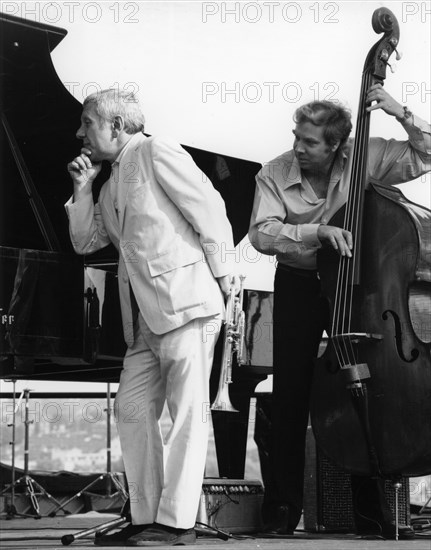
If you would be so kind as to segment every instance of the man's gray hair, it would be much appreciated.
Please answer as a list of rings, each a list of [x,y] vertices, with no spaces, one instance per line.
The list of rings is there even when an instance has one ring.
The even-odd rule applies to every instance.
[[[138,100],[134,94],[130,92],[113,89],[106,89],[91,94],[84,99],[83,108],[90,104],[94,105],[96,113],[103,119],[110,122],[117,116],[121,116],[124,121],[124,129],[127,134],[133,134],[144,131],[145,118],[141,110]]]
[[[324,100],[320,101],[313,101],[301,106],[295,111],[294,118],[294,122],[298,124],[309,122],[316,126],[324,126],[324,138],[328,145],[333,146],[338,140],[341,147],[346,142],[352,129],[351,116],[350,110],[340,104]]]

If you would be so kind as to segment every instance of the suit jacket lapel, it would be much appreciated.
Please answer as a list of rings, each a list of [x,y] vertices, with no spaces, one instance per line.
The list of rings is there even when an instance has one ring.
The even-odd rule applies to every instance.
[[[128,145],[119,156],[117,160],[118,179],[117,192],[118,217],[120,232],[122,232],[125,216],[125,211],[127,207],[127,198],[132,183],[137,183],[140,175],[140,165],[135,161],[130,161],[131,153],[140,148],[142,145],[141,141],[143,136],[142,134],[137,134],[132,137]]]

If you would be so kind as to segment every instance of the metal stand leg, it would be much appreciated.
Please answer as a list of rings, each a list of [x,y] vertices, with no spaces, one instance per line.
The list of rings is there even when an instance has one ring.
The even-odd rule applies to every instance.
[[[13,416],[12,423],[8,426],[12,426],[12,477],[11,484],[4,489],[0,494],[1,495],[11,490],[11,503],[7,510],[7,519],[11,519],[16,516],[41,518],[40,508],[35,488],[44,496],[59,506],[62,504],[51,495],[35,480],[28,475],[29,465],[29,426],[33,421],[29,421],[29,396],[31,390],[27,389],[23,390],[17,403],[16,404],[15,391],[16,380],[13,380]],[[16,414],[19,409],[23,396],[25,401],[25,419],[24,423],[25,427],[24,458],[24,475],[15,481],[15,454]],[[33,510],[36,514],[30,514],[18,513],[15,504],[15,488],[23,483],[26,488],[26,493],[29,495]]]
[[[18,514],[15,505],[15,446],[16,436],[15,438],[16,430],[16,413],[21,403],[24,392],[21,393],[18,403],[16,403],[16,379],[12,380],[13,386],[13,410],[12,423],[7,425],[12,428],[12,440],[9,442],[12,447],[12,453],[11,476],[11,485],[7,486],[4,490],[0,492],[0,495],[2,495],[10,489],[11,491],[11,504],[6,508],[8,518],[12,517]]]
[[[115,519],[104,523],[92,528],[87,529],[74,534],[64,535],[61,539],[62,545],[69,545],[76,540],[95,534],[96,537],[101,536],[107,533],[113,529],[118,527],[122,525],[123,523],[131,521],[130,514],[130,505],[128,499],[123,506],[121,513],[121,517]]]
[[[64,535],[61,539],[62,545],[69,545],[76,540],[95,534],[96,537],[99,537],[118,527],[127,522],[131,522],[130,509],[130,500],[126,491],[111,472],[111,427],[110,418],[112,413],[111,406],[110,384],[108,382],[107,387],[107,407],[105,410],[107,413],[107,472],[88,485],[79,493],[62,506],[65,506],[72,500],[90,488],[95,483],[100,480],[107,479],[107,496],[113,496],[120,492],[125,501],[120,514],[120,517],[104,523],[92,528],[84,530],[74,534]],[[111,482],[115,485],[117,492],[111,495]]]
[[[101,475],[86,486],[85,487],[62,504],[59,504],[59,506],[49,514],[49,517],[55,517],[57,512],[60,510],[63,510],[67,513],[64,509],[68,504],[86,492],[94,485],[98,482],[104,479],[108,480],[107,484],[109,488],[112,482],[117,489],[117,492],[113,494],[107,492],[106,496],[113,497],[120,493],[125,501],[127,498],[127,493],[124,488],[119,482],[113,474],[109,472]]]
[[[421,508],[418,513],[419,515],[423,513],[424,513],[425,510],[429,505],[431,501],[431,496],[430,496],[423,506]]]
[[[399,541],[399,491],[402,486],[401,479],[397,479],[393,481],[393,485],[395,492],[395,541]]]
[[[111,401],[110,382],[107,385],[107,407],[105,411],[107,414],[107,471],[89,484],[65,502],[61,504],[48,515],[53,518],[59,510],[63,510],[68,504],[89,490],[93,485],[102,480],[106,480],[106,497],[113,497],[120,493],[124,501],[127,501],[128,497],[128,493],[116,477],[111,471],[111,416],[112,414]],[[116,487],[116,492],[112,494],[112,484]]]

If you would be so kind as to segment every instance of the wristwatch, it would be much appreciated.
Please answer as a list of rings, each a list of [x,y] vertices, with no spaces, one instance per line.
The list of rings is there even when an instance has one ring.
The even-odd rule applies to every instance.
[[[414,115],[412,113],[407,106],[403,106],[403,116],[401,117],[396,116],[397,121],[401,122],[401,123],[406,121]]]

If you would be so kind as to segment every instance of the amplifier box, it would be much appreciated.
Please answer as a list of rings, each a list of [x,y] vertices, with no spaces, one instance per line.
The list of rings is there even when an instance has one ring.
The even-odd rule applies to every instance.
[[[310,426],[307,433],[305,474],[304,481],[304,509],[303,518],[305,531],[318,532],[354,532],[355,528],[352,503],[352,496],[350,474],[338,467],[320,451],[316,445]],[[403,478],[401,487],[398,492],[398,511],[400,524],[410,524],[409,478]],[[385,495],[395,518],[395,491],[390,481],[385,481]]]
[[[201,498],[196,521],[200,523],[232,533],[250,533],[259,531],[262,527],[261,510],[264,493],[262,483],[256,480],[238,480],[222,478],[205,478],[203,484]]]

